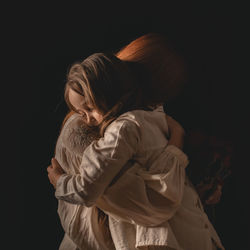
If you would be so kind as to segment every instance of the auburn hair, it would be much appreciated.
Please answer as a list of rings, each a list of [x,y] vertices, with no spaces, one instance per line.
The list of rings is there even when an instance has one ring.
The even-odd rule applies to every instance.
[[[75,110],[74,109],[69,100],[69,90],[71,89],[84,97],[87,106],[91,106],[103,115],[103,120],[100,126],[100,135],[103,136],[105,130],[108,125],[121,114],[134,109],[148,109],[151,100],[143,95],[144,88],[140,84],[143,82],[136,75],[133,62],[127,62],[121,60],[113,54],[109,53],[95,53],[79,63],[75,63],[70,69],[65,89],[65,100],[71,110]]]
[[[136,39],[118,51],[115,56],[124,61],[133,62],[140,65],[144,68],[144,74],[146,74],[150,82],[147,83],[150,90],[150,100],[157,103],[171,101],[182,91],[187,81],[188,75],[187,65],[183,56],[178,51],[173,42],[168,39],[165,35],[158,33],[148,33]]]
[[[74,109],[71,105],[68,99],[68,92],[70,88],[82,95],[84,95],[88,102],[97,109],[101,113],[107,113],[100,129],[100,135],[103,135],[106,127],[121,113],[132,109],[138,107],[145,109],[149,106],[153,106],[173,99],[178,95],[185,85],[187,78],[187,68],[184,60],[177,52],[165,36],[157,33],[149,33],[138,38],[133,41],[115,53],[116,58],[111,56],[112,60],[116,61],[116,69],[120,70],[123,66],[123,75],[127,82],[127,90],[122,90],[123,94],[114,95],[113,100],[107,102],[100,91],[91,89],[89,77],[90,72],[88,72],[84,64],[87,62],[88,66],[92,67],[93,71],[97,72],[98,67],[102,67],[104,65],[94,66],[89,59],[79,63],[74,64],[71,68],[68,75],[68,80],[65,89],[65,99],[70,109],[63,121],[62,128],[70,116],[75,113]],[[112,239],[109,231],[108,220],[108,216],[98,208],[98,221],[100,226],[100,230],[109,243],[112,244]],[[108,80],[108,77],[104,71],[102,76],[96,74],[96,78]],[[106,88],[101,89],[107,94],[108,90],[112,91],[112,89]],[[137,103],[130,101],[136,96]]]
[[[158,33],[148,33],[134,40],[113,54],[117,57],[109,55],[110,65],[109,72],[107,67],[105,68],[108,72],[102,71],[102,76],[96,76],[100,81],[109,76],[111,68],[124,72],[123,77],[125,76],[126,80],[123,80],[123,87],[127,86],[127,91],[130,87],[130,92],[123,96],[116,94],[117,89],[115,90],[106,87],[102,87],[102,91],[98,90],[93,93],[87,79],[90,75],[90,71],[83,75],[84,68],[86,70],[85,64],[98,74],[99,68],[105,66],[102,64],[98,65],[93,63],[101,53],[97,53],[84,60],[82,63],[75,63],[71,68],[68,74],[68,80],[65,89],[65,99],[71,111],[66,117],[71,115],[74,110],[68,99],[68,90],[70,88],[82,95],[85,91],[85,97],[89,103],[102,113],[106,113],[105,118],[100,128],[102,136],[107,126],[121,113],[139,107],[145,109],[149,106],[154,106],[174,99],[183,90],[188,77],[188,73],[186,64],[184,58],[180,55],[166,36]],[[105,103],[104,99],[100,92],[104,92],[110,98],[105,98],[113,101],[113,103]],[[128,103],[130,99],[136,99],[138,103]],[[118,102],[118,96],[121,98]],[[85,89],[81,88],[85,85]],[[84,84],[84,79],[87,84]]]

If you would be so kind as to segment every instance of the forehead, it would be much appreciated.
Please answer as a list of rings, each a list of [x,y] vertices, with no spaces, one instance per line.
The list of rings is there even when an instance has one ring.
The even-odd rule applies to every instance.
[[[72,105],[77,108],[84,106],[86,104],[85,99],[82,95],[79,94],[75,91],[71,89],[69,89],[69,94],[68,92],[69,98],[69,100]]]

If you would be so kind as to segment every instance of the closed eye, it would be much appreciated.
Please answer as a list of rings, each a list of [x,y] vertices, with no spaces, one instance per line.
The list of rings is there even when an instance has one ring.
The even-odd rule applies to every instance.
[[[91,112],[94,110],[94,109],[88,106],[86,106],[85,109],[86,111]]]

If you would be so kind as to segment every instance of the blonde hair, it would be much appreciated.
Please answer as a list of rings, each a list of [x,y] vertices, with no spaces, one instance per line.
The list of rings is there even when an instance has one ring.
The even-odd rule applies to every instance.
[[[87,102],[97,109],[101,113],[105,114],[105,118],[100,127],[100,133],[102,136],[106,128],[120,113],[136,108],[141,108],[146,109],[149,105],[153,106],[175,98],[183,88],[187,79],[187,69],[184,60],[176,51],[165,36],[155,33],[151,33],[142,36],[136,39],[120,50],[115,55],[95,54],[86,59],[82,62],[76,63],[71,67],[68,76],[67,83],[65,87],[65,99],[70,109],[63,122],[62,127],[66,121],[74,113],[74,108],[70,103],[68,97],[68,92],[70,88],[85,97]],[[98,220],[101,232],[110,244],[112,244],[112,240],[109,229],[108,222],[108,216],[98,208]],[[120,91],[114,90],[108,85],[103,85],[98,81],[105,80],[106,82],[113,81],[111,86],[121,87]],[[117,79],[117,83],[115,80],[114,71],[118,74]],[[110,64],[108,68],[107,64]]]
[[[111,64],[116,65],[117,68],[122,69],[117,65],[123,65],[130,76],[132,72],[133,76],[127,79],[127,84],[133,85],[137,81],[137,90],[136,94],[138,99],[143,98],[144,101],[140,100],[142,104],[141,106],[154,106],[174,99],[184,88],[188,78],[188,73],[187,66],[184,59],[177,51],[165,35],[157,33],[149,33],[139,37],[128,44],[115,53],[115,56],[120,59],[120,63],[114,56],[111,60],[115,60]],[[83,66],[84,64],[91,65],[92,69],[97,73],[99,65],[91,63],[91,59],[99,54],[97,53],[84,60],[82,63],[77,63],[72,66],[68,74],[68,81],[65,87],[65,100],[73,113],[73,108],[68,100],[68,93],[69,87],[80,94],[84,93],[81,86],[84,86],[84,79],[86,80],[87,76],[84,77],[80,74],[84,74]],[[95,102],[94,95],[87,95],[86,97],[92,106]],[[121,103],[117,102],[115,107],[113,105],[113,111],[118,110]],[[101,109],[106,105],[99,99],[98,102]],[[91,94],[90,87],[88,84],[86,93]],[[93,106],[97,109],[97,104]],[[139,87],[141,91],[137,91]],[[127,100],[123,100],[124,103]],[[108,124],[111,122],[105,122]]]
[[[75,110],[69,101],[69,88],[75,91],[80,95],[84,96],[86,104],[91,106],[104,116],[103,122],[100,125],[100,133],[102,137],[105,130],[108,125],[121,114],[128,111],[136,109],[147,109],[150,102],[148,98],[143,98],[141,82],[140,81],[133,72],[133,68],[130,64],[118,59],[114,54],[95,53],[84,60],[80,63],[75,63],[70,69],[65,89],[65,100],[71,110]]]

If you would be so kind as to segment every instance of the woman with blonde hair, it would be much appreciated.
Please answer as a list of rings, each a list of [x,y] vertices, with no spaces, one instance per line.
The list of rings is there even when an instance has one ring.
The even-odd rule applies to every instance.
[[[78,158],[73,158],[77,153],[76,146],[81,149],[84,137],[77,136],[76,130],[82,134],[82,130],[77,130],[67,127],[73,119],[73,115],[68,118],[63,127],[57,145],[56,155],[58,162],[54,159],[48,169],[50,181],[56,189],[56,197],[62,202],[66,201],[77,207],[67,207],[65,202],[59,211],[67,235],[60,249],[70,249],[68,237],[72,239],[79,249],[112,249],[110,245],[105,247],[105,238],[98,233],[98,211],[95,206],[100,208],[109,216],[109,227],[112,237],[114,249],[211,249],[216,245],[223,249],[219,239],[203,210],[198,197],[185,174],[185,168],[188,163],[187,157],[182,151],[184,131],[180,125],[170,117],[166,116],[161,106],[153,106],[162,102],[156,92],[150,100],[148,92],[151,79],[147,82],[148,85],[143,88],[141,75],[134,73],[145,69],[144,65],[127,63],[112,55],[100,53],[91,56],[80,63],[73,65],[69,73],[65,94],[66,101],[71,110],[82,116],[82,122],[99,127],[98,133],[93,138],[93,142],[83,151],[78,152]],[[197,200],[199,207],[194,204],[190,204],[190,200]],[[72,216],[68,219],[69,210],[75,210]],[[196,233],[200,233],[200,240],[196,239]],[[85,208],[79,213],[75,212],[81,208]],[[202,219],[199,223],[195,222],[198,218]],[[75,128],[81,128],[78,123]],[[202,229],[205,224],[207,230]],[[68,168],[63,170],[60,166]]]

